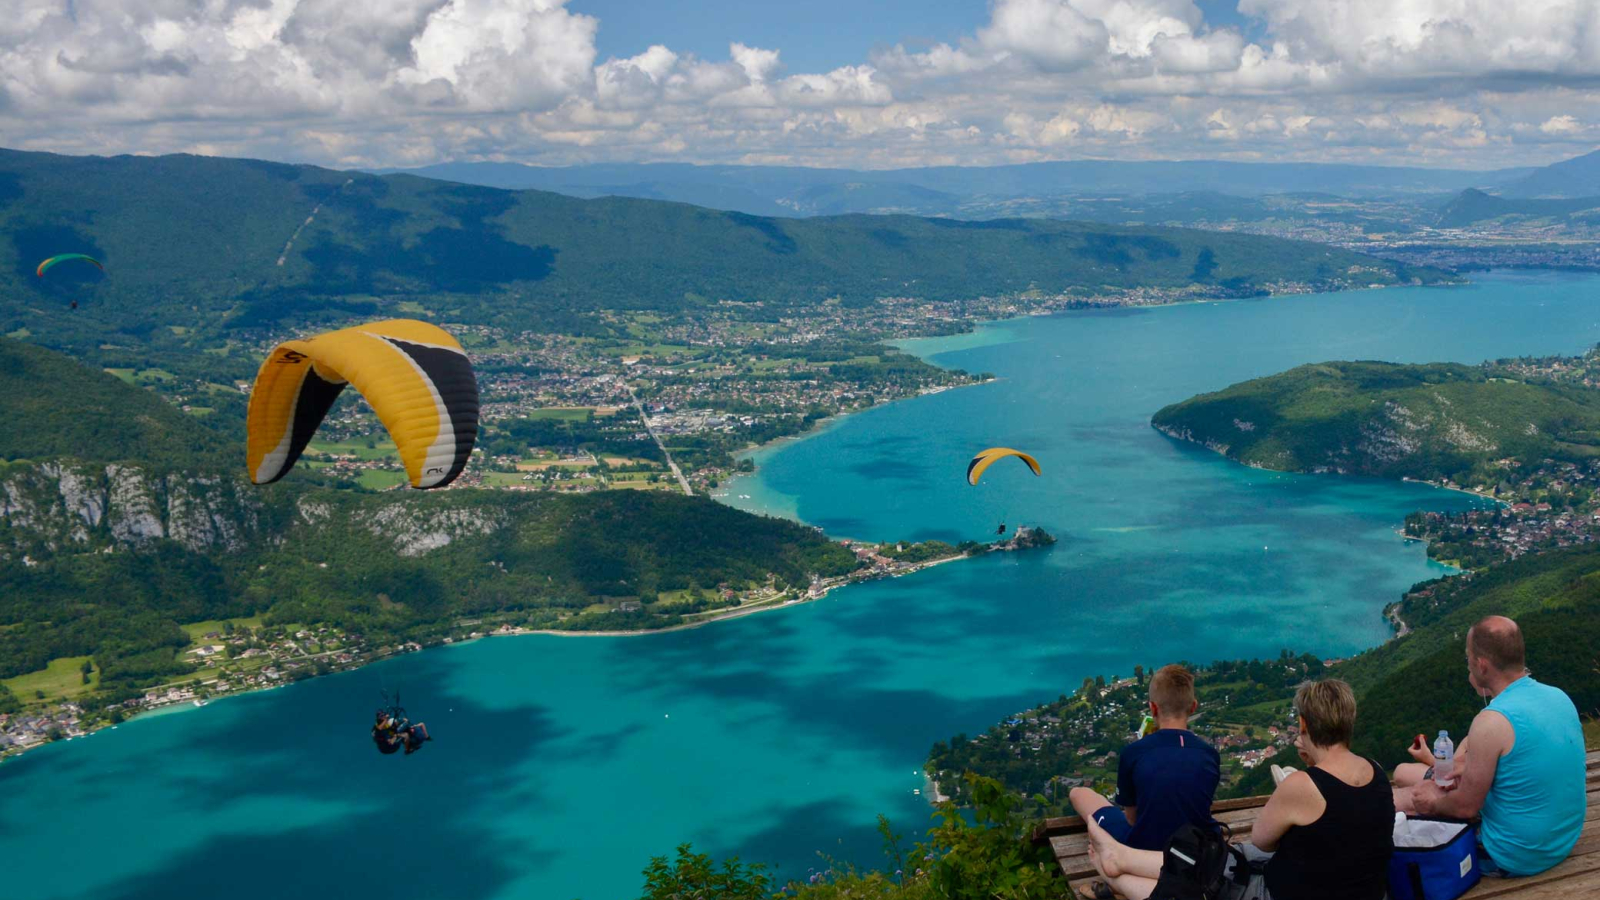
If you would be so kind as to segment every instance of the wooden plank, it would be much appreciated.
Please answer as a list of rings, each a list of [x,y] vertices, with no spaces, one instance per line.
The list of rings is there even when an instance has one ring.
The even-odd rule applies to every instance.
[[[1254,821],[1261,811],[1257,808],[1221,812],[1213,817],[1230,827],[1236,843],[1249,833]],[[1087,833],[1081,832],[1076,834],[1052,836],[1049,841],[1058,859],[1086,854],[1089,841]]]
[[[1094,868],[1087,855],[1087,837],[1083,835],[1068,835],[1052,839],[1051,843],[1063,875],[1070,879],[1079,878],[1094,874]],[[1600,803],[1592,803],[1589,809],[1584,833],[1569,856],[1569,864],[1573,859],[1593,855],[1600,856],[1600,825],[1592,824],[1600,821]],[[1218,820],[1235,819],[1229,823],[1236,843],[1248,839],[1253,825],[1255,810],[1219,815]],[[1528,879],[1501,879],[1503,884],[1538,883]],[[1600,860],[1596,860],[1595,867],[1600,869]],[[1559,865],[1552,873],[1561,870]]]
[[[1580,897],[1584,895],[1568,892],[1569,884],[1573,879],[1590,876],[1600,872],[1600,856],[1590,854],[1583,857],[1571,858],[1547,872],[1525,878],[1486,878],[1463,896],[1462,900],[1490,900],[1494,898],[1517,898],[1532,890],[1547,886],[1557,889],[1555,896]]]
[[[1546,900],[1600,897],[1600,868],[1590,872],[1576,875],[1572,877],[1517,889],[1501,896],[1518,900]],[[1478,896],[1469,893],[1469,897]]]
[[[1081,834],[1086,829],[1080,816],[1048,817],[1036,827],[1033,837],[1034,843],[1042,843],[1048,839],[1067,834]],[[1259,795],[1249,797],[1228,799],[1214,802],[1212,806],[1212,812],[1217,813],[1245,809],[1260,808],[1270,799],[1270,795]]]
[[[1519,896],[1519,892],[1552,882],[1563,882],[1567,879],[1600,871],[1600,831],[1589,830],[1581,838],[1567,859],[1551,869],[1538,875],[1514,878],[1486,878],[1477,886],[1462,897],[1472,900],[1483,900],[1483,898]]]

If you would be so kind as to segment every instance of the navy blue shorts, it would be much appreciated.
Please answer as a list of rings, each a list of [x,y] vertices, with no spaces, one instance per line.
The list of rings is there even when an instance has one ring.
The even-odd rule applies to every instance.
[[[1128,844],[1133,826],[1128,822],[1122,809],[1114,805],[1107,805],[1092,813],[1092,818],[1116,840],[1123,844]]]
[[[1506,873],[1496,864],[1485,847],[1480,840],[1476,846],[1477,864],[1482,875],[1488,877],[1506,877]]]

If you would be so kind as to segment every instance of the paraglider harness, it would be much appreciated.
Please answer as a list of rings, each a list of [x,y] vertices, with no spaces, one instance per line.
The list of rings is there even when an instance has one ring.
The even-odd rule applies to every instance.
[[[417,751],[426,741],[431,740],[424,725],[420,723],[414,725],[409,722],[404,708],[400,705],[398,689],[391,700],[386,690],[381,692],[384,705],[378,709],[377,721],[373,726],[372,735],[378,750],[385,755],[392,754],[403,747],[407,755]]]

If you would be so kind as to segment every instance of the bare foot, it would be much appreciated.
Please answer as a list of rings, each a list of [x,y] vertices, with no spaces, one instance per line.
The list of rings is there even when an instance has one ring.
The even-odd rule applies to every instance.
[[[1089,855],[1099,871],[1109,879],[1119,877],[1124,871],[1120,861],[1122,846],[1091,817],[1085,821],[1090,840]]]

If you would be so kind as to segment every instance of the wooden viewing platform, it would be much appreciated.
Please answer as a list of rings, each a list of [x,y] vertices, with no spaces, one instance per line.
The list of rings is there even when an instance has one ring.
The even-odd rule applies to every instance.
[[[1590,751],[1587,756],[1587,812],[1581,837],[1567,859],[1550,870],[1535,876],[1512,878],[1485,878],[1463,897],[1473,900],[1488,898],[1516,898],[1520,900],[1546,900],[1550,898],[1569,898],[1600,897],[1600,751]],[[1063,874],[1074,890],[1099,877],[1088,857],[1088,839],[1082,820],[1076,816],[1049,818],[1035,831],[1035,843],[1049,842]],[[1211,807],[1216,818],[1230,827],[1235,842],[1248,841],[1253,823],[1269,797],[1262,796],[1219,801]]]

